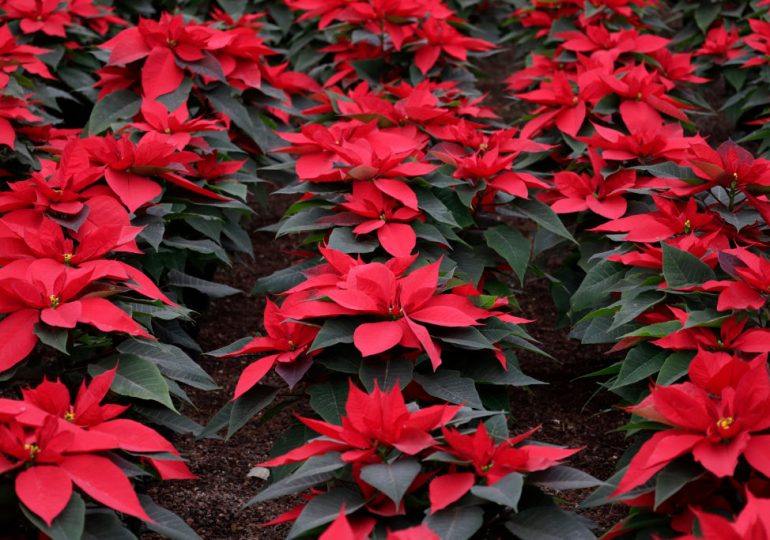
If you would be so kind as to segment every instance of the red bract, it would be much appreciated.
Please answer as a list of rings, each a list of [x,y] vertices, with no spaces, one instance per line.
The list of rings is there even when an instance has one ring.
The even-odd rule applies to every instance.
[[[545,192],[541,198],[548,203],[557,214],[578,212],[589,210],[608,219],[616,219],[625,214],[627,207],[627,201],[622,195],[634,187],[636,182],[636,170],[622,170],[605,177],[600,173],[607,164],[596,152],[589,150],[593,174],[589,176],[586,172],[579,175],[573,172],[558,172],[554,174],[555,191]]]
[[[416,45],[415,64],[424,75],[434,66],[442,51],[452,57],[461,61],[466,61],[468,51],[486,51],[495,48],[493,44],[481,39],[471,38],[464,36],[452,26],[445,21],[430,17],[421,24],[416,33],[416,37],[425,40],[424,44]]]
[[[268,335],[264,337],[256,337],[240,349],[223,356],[228,357],[248,354],[277,351],[253,363],[244,370],[239,379],[234,392],[234,399],[238,398],[259,382],[273,366],[277,366],[277,370],[281,375],[281,367],[292,365],[296,369],[288,383],[292,386],[296,381],[310,366],[310,359],[315,352],[309,352],[309,348],[319,331],[318,327],[288,321],[278,306],[267,299],[264,315],[264,325]],[[284,303],[282,307],[288,310],[295,304],[290,295]]]
[[[381,460],[376,453],[383,446],[395,448],[407,455],[415,455],[436,443],[430,432],[445,424],[454,417],[460,406],[439,405],[411,411],[407,408],[400,388],[397,384],[388,392],[381,391],[376,383],[371,394],[366,394],[351,383],[341,426],[307,418],[298,417],[304,424],[324,437],[312,440],[300,447],[261,465],[272,467],[305,460],[313,456],[333,451],[342,452],[342,459],[347,462],[377,462]]]
[[[716,184],[728,189],[736,189],[746,190],[752,186],[763,187],[770,186],[770,161],[755,157],[749,152],[732,141],[727,141],[714,150],[705,144],[693,145],[691,149],[691,156],[688,160],[696,174],[708,182],[694,188],[691,192],[707,189]]]
[[[579,132],[585,120],[587,113],[587,95],[579,89],[574,88],[571,78],[561,71],[556,71],[550,81],[542,81],[538,89],[529,92],[514,94],[517,98],[543,106],[532,112],[535,116],[523,129],[523,134],[528,135],[536,133],[540,130],[553,124],[561,131],[573,137]]]
[[[729,249],[721,251],[719,256],[723,269],[729,273],[734,275],[737,280],[710,281],[703,284],[703,290],[720,291],[717,307],[719,311],[729,310],[760,309],[765,305],[766,299],[763,295],[770,291],[770,261],[743,248]]]
[[[27,34],[41,32],[49,36],[66,37],[66,29],[71,23],[71,16],[65,8],[68,3],[63,3],[59,0],[7,0],[2,3],[2,8],[5,12],[4,20],[20,21],[19,26],[23,33]]]
[[[0,323],[0,342],[5,343],[0,352],[0,371],[5,371],[20,362],[32,351],[38,340],[34,330],[35,324],[41,321],[51,326],[62,328],[73,328],[79,323],[87,324],[106,332],[121,332],[136,336],[150,338],[146,331],[125,312],[101,296],[89,294],[88,289],[92,282],[92,270],[79,270],[69,269],[57,262],[43,259],[39,260],[19,260],[0,269],[0,288],[1,294],[0,313],[8,314]]]
[[[648,54],[664,48],[670,43],[669,39],[649,34],[641,34],[636,30],[624,30],[616,32],[609,32],[603,25],[590,25],[581,31],[569,31],[558,33],[556,37],[564,40],[560,47],[570,51],[584,53],[591,53],[597,51],[609,51],[611,59],[616,60],[621,54],[630,53],[641,53]]]
[[[411,255],[416,243],[416,235],[409,223],[418,219],[423,218],[420,212],[401,205],[394,199],[385,195],[372,184],[365,182],[353,182],[352,192],[340,206],[349,211],[350,224],[357,224],[353,230],[354,234],[365,234],[376,231],[378,239],[384,250],[394,257],[403,257]],[[337,216],[344,217],[345,213]]]
[[[595,231],[606,232],[627,232],[624,240],[635,242],[652,242],[665,240],[673,236],[682,234],[687,235],[698,233],[712,233],[719,225],[718,216],[710,212],[699,212],[697,201],[691,197],[686,203],[682,203],[661,197],[653,197],[657,210],[652,212],[619,218],[591,229]]]
[[[729,521],[723,516],[699,510],[694,510],[697,517],[700,534],[689,536],[685,538],[695,538],[727,540],[743,540],[747,539],[766,540],[770,537],[770,500],[757,498],[747,489],[746,493],[747,503],[733,522]]]
[[[91,271],[91,281],[103,279],[124,283],[127,287],[153,299],[158,299],[170,305],[176,305],[161,292],[151,279],[138,269],[121,261],[102,258],[108,253],[122,251],[134,252],[133,247],[125,245],[137,234],[133,228],[116,225],[107,225],[99,227],[81,227],[82,231],[70,238],[65,237],[62,227],[45,217],[38,226],[18,228],[8,221],[0,219],[0,248],[5,253],[0,259],[0,263],[7,263],[21,259],[50,259],[68,267]],[[5,237],[2,224],[8,224],[10,231],[16,232]]]
[[[210,28],[192,23],[185,23],[181,15],[173,16],[165,12],[158,21],[141,19],[138,25],[125,30],[100,46],[111,51],[108,66],[122,66],[146,58],[141,73],[144,98],[153,99],[176,90],[184,79],[184,70],[177,64],[188,65],[192,69],[199,65],[211,68],[212,64],[221,71],[221,67],[217,61],[208,51],[222,46],[230,40],[224,33],[219,34]]]
[[[194,193],[216,200],[228,200],[182,177],[179,173],[184,171],[184,165],[198,160],[198,155],[192,152],[178,151],[175,147],[164,140],[162,135],[153,132],[144,135],[136,145],[125,134],[117,140],[112,137],[93,137],[85,139],[81,143],[88,152],[94,169],[102,173],[108,185],[128,209],[133,212],[162,193],[162,186],[151,177],[161,178]]]
[[[376,524],[375,520],[368,518],[349,520],[345,512],[344,504],[337,517],[321,535],[318,540],[369,540],[371,531]],[[425,525],[421,525],[392,532],[389,529],[385,540],[439,540],[439,537],[429,528]]]
[[[762,328],[752,328],[744,331],[746,321],[740,321],[733,317],[723,321],[717,335],[712,329],[704,327],[696,327],[686,328],[672,333],[665,337],[653,341],[654,344],[667,349],[678,350],[691,350],[704,349],[714,351],[734,351],[744,353],[761,353],[770,352],[770,330]],[[668,307],[680,323],[686,324],[688,317],[688,313],[675,307]]]
[[[499,443],[487,433],[484,423],[480,423],[474,434],[463,434],[451,428],[441,428],[446,443],[437,447],[441,451],[446,452],[466,462],[473,467],[475,474],[484,479],[491,485],[512,472],[532,472],[546,469],[555,465],[560,461],[581,450],[529,444],[517,446],[536,432],[539,427],[503,441]]]
[[[708,55],[716,57],[714,60],[719,63],[742,56],[740,49],[740,37],[737,27],[732,27],[728,32],[725,26],[721,25],[709,30],[701,47],[694,53],[699,56]]]
[[[655,386],[648,398],[629,410],[641,417],[668,425],[673,428],[655,434],[645,443],[632,460],[614,494],[623,494],[645,482],[677,457],[688,453],[707,470],[718,477],[732,476],[741,454],[756,469],[766,475],[770,474],[770,436],[755,434],[770,428],[770,381],[765,363],[757,362],[752,369],[743,374],[735,386],[726,386],[714,398],[701,388],[690,382],[665,387]]]
[[[39,56],[49,51],[29,45],[25,45],[19,44],[6,24],[0,27],[0,88],[5,88],[9,81],[10,75],[17,72],[20,67],[28,72],[42,77],[48,79],[54,78],[49,71],[47,66],[40,60]]]
[[[132,123],[132,127],[144,132],[152,132],[157,134],[157,140],[166,142],[177,150],[182,150],[191,142],[193,133],[223,130],[223,126],[214,121],[200,118],[190,119],[186,103],[181,104],[175,111],[170,112],[164,104],[156,101],[144,100],[141,107],[141,113],[143,121]]]
[[[178,458],[179,454],[172,444],[151,428],[133,420],[115,418],[129,407],[111,404],[100,404],[110,389],[117,372],[117,367],[93,378],[90,384],[81,383],[75,402],[71,405],[69,389],[59,381],[51,382],[46,380],[34,389],[21,389],[25,402],[36,406],[16,416],[17,420],[25,425],[42,426],[50,415],[59,419],[59,428],[64,431],[77,431],[72,426],[77,426],[88,430],[88,436],[96,440],[114,438],[114,444],[112,448],[141,453],[168,453]],[[195,478],[183,461],[158,458],[146,458],[165,480]]]
[[[385,320],[359,324],[354,333],[354,344],[363,356],[375,355],[399,345],[409,348],[424,350],[428,355],[435,370],[441,363],[440,350],[424,324],[447,327],[462,327],[480,325],[479,319],[489,317],[487,312],[474,306],[469,300],[456,295],[438,294],[438,281],[439,261],[411,272],[408,276],[399,278],[389,267],[381,263],[371,263],[352,267],[342,281],[322,292],[323,298],[304,302],[286,310],[286,316],[299,320],[333,316],[374,316]]]

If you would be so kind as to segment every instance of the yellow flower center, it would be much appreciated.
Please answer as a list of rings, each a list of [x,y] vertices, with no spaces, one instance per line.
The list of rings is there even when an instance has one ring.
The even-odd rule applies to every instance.
[[[482,143],[479,145],[479,149],[483,151],[486,151],[488,148],[488,144],[486,143]]]
[[[53,294],[52,293],[49,297],[50,306],[53,310],[54,309],[58,307],[60,303],[60,301],[59,297]]]
[[[638,101],[641,101],[642,97],[643,97],[641,92],[639,92],[636,97],[637,102]]]
[[[481,467],[482,472],[488,472],[494,465],[494,463],[493,462],[489,462],[489,463]]]
[[[30,460],[34,460],[36,456],[40,451],[40,450],[39,446],[33,443],[28,443],[24,445],[24,449],[29,452]]]
[[[63,260],[66,265],[70,265],[71,261],[73,257],[73,253],[64,253],[63,256]]]
[[[167,127],[167,128],[164,129],[164,133],[166,134],[170,134],[171,133],[171,129]]]
[[[717,425],[721,430],[726,431],[731,427],[734,422],[734,418],[732,417],[723,417],[717,421]]]
[[[167,40],[167,45],[171,48],[177,47],[178,43],[176,40],[170,38],[168,39]]]
[[[577,96],[574,96],[572,99],[572,105],[576,105],[578,102],[579,101]]]
[[[684,230],[685,234],[690,234],[691,230],[691,222],[688,218],[684,223]]]
[[[63,418],[67,421],[70,422],[74,422],[76,415],[73,409],[71,408],[64,414]]]

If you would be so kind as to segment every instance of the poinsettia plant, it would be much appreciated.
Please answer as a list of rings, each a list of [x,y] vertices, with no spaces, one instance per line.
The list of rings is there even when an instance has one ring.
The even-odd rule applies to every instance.
[[[130,480],[154,473],[164,480],[195,478],[170,442],[152,429],[134,420],[120,417],[129,407],[116,404],[101,404],[117,374],[115,369],[94,377],[90,384],[82,383],[73,404],[69,389],[62,382],[46,380],[35,388],[22,389],[23,400],[0,399],[0,485],[4,491],[10,490],[12,496],[3,500],[3,518],[9,535],[22,528],[25,522],[48,535],[66,534],[74,538],[100,530],[102,535],[121,527],[114,512],[143,520],[152,529],[170,513],[145,497],[138,498]],[[183,534],[192,533],[180,518],[172,515],[169,525]],[[103,509],[96,510],[90,500]]]
[[[293,522],[290,538],[328,527],[324,535],[331,537],[334,531],[351,528],[357,539],[390,531],[388,538],[418,531],[444,539],[449,533],[468,538],[476,534],[526,534],[529,520],[552,519],[555,526],[572,528],[574,533],[590,538],[590,532],[576,517],[559,509],[541,489],[589,487],[597,482],[592,477],[562,464],[563,460],[580,450],[533,444],[528,439],[537,429],[500,440],[489,433],[483,421],[467,407],[443,404],[420,408],[408,407],[397,383],[383,391],[376,383],[370,393],[366,393],[351,383],[338,422],[329,422],[301,417],[300,421],[320,436],[263,463],[259,467],[275,468],[300,463],[267,487],[251,500],[251,504],[313,488],[306,501],[272,520],[270,524]]]

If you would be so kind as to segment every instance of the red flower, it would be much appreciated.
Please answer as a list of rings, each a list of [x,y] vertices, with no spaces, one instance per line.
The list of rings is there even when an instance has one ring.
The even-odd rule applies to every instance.
[[[238,398],[259,382],[274,365],[280,367],[288,364],[305,365],[303,372],[310,366],[309,359],[316,353],[308,353],[309,348],[319,331],[318,327],[288,321],[278,306],[268,299],[266,305],[264,313],[264,325],[268,335],[264,337],[256,337],[240,349],[223,356],[227,357],[266,352],[277,351],[249,365],[242,373],[235,388],[234,399]],[[289,296],[284,303],[284,308],[289,309],[294,303],[293,297]]]
[[[712,187],[716,184],[728,189],[734,190],[738,188],[744,190],[752,186],[758,186],[765,187],[770,186],[770,161],[755,157],[749,152],[732,141],[726,141],[715,150],[704,144],[692,145],[691,150],[691,156],[688,160],[696,175],[705,180],[705,183],[693,189],[691,193]]]
[[[308,427],[324,436],[313,440],[281,456],[265,462],[262,466],[273,467],[305,460],[313,456],[333,451],[342,452],[342,459],[347,462],[364,462],[377,456],[378,450],[382,445],[397,449],[408,455],[414,455],[435,444],[431,431],[445,424],[455,416],[460,406],[438,405],[412,411],[407,408],[400,388],[397,384],[388,392],[381,391],[376,384],[371,394],[366,394],[351,383],[341,426],[302,417],[298,418]]]
[[[365,182],[354,182],[352,188],[352,194],[346,196],[346,200],[339,205],[350,212],[352,220],[356,225],[352,232],[356,234],[365,234],[376,231],[379,242],[385,251],[395,257],[410,256],[416,244],[416,235],[409,223],[423,217],[420,212],[400,205],[396,200],[385,195],[372,184]]]
[[[66,9],[59,9],[67,5],[58,0],[9,0],[2,3],[6,20],[20,21],[20,28],[24,34],[34,33],[39,31],[49,36],[66,37],[66,29],[71,23],[71,18]]]
[[[694,510],[697,517],[700,534],[690,538],[697,538],[727,540],[742,540],[751,539],[762,540],[770,538],[770,500],[757,498],[750,491],[746,490],[747,503],[733,522],[729,521],[721,515],[707,513],[701,510]]]
[[[735,351],[745,353],[761,353],[770,352],[770,329],[756,328],[745,330],[746,321],[740,321],[732,317],[723,321],[717,336],[711,328],[703,327],[697,327],[685,328],[672,333],[665,337],[652,341],[652,343],[660,347],[673,350],[689,350],[704,349],[714,351]],[[689,314],[677,308],[669,306],[668,308],[682,325],[686,324]]]
[[[177,305],[166,297],[148,276],[138,269],[121,261],[101,258],[108,253],[118,251],[136,251],[126,244],[130,241],[132,245],[138,229],[113,224],[97,227],[83,227],[74,235],[74,239],[65,238],[62,227],[46,217],[37,225],[23,228],[16,235],[5,237],[0,232],[0,247],[4,252],[4,256],[0,257],[0,261],[9,262],[21,259],[50,259],[68,267],[91,271],[91,280],[107,279],[114,281],[123,282],[125,286],[153,299],[158,299],[172,306]]]
[[[752,369],[743,374],[734,387],[726,386],[714,398],[705,390],[689,382],[665,387],[655,386],[648,397],[629,411],[644,418],[669,425],[671,429],[658,432],[642,446],[630,462],[629,468],[613,494],[623,494],[645,482],[677,457],[688,453],[707,470],[719,478],[732,475],[742,454],[751,466],[766,475],[770,474],[770,435],[755,435],[770,428],[770,382],[764,362],[757,362]]]
[[[527,432],[498,443],[487,433],[484,423],[480,423],[474,434],[462,434],[458,431],[450,428],[441,428],[446,442],[437,448],[441,451],[446,452],[466,462],[473,467],[475,474],[485,479],[491,485],[512,472],[530,472],[539,471],[557,465],[559,461],[572,455],[581,450],[538,445],[529,445],[517,446],[540,428],[535,428]]]
[[[192,141],[192,133],[224,130],[223,126],[214,121],[200,118],[190,119],[186,101],[171,113],[164,104],[156,101],[144,100],[141,107],[142,122],[134,122],[131,126],[143,132],[152,132],[158,135],[157,140],[166,142],[177,150],[182,150]]]
[[[734,249],[725,249],[720,252],[720,261],[727,272],[734,275],[737,280],[710,281],[703,284],[703,289],[710,291],[720,291],[717,307],[719,311],[729,310],[760,309],[766,304],[766,298],[762,295],[770,291],[770,261],[763,257],[752,253],[743,247]]]
[[[108,66],[122,66],[146,58],[141,74],[144,97],[151,100],[176,90],[184,79],[184,69],[178,65],[207,63],[212,64],[221,71],[221,67],[216,59],[207,51],[223,47],[230,39],[225,32],[218,34],[210,28],[192,23],[185,23],[182,16],[163,13],[158,21],[141,19],[138,25],[124,30],[100,46],[111,51]]]
[[[200,159],[194,152],[178,151],[159,134],[153,132],[145,134],[136,145],[125,134],[117,140],[112,137],[91,137],[80,142],[88,152],[91,160],[97,171],[101,170],[107,183],[131,213],[133,212],[162,193],[162,186],[150,177],[158,177],[200,195],[216,200],[227,200],[226,198],[199,186],[179,175],[185,169],[183,165]]]
[[[7,24],[0,27],[0,88],[5,88],[9,81],[9,75],[17,71],[21,67],[28,72],[42,77],[48,79],[54,79],[46,65],[40,60],[39,56],[48,52],[47,50],[29,45],[23,45],[18,43],[16,39],[12,34]]]
[[[709,30],[701,47],[694,53],[699,56],[708,55],[716,56],[715,62],[721,63],[726,60],[737,58],[742,55],[740,49],[740,38],[738,28],[733,25],[728,32],[723,24]]]
[[[713,231],[717,226],[717,216],[710,212],[699,212],[696,200],[692,197],[685,204],[660,197],[653,197],[657,210],[652,212],[619,218],[593,228],[592,231],[611,232],[627,232],[624,240],[634,242],[655,242],[665,240],[673,236],[682,234],[689,235],[698,232],[708,233]]]
[[[467,37],[463,35],[447,22],[429,16],[416,31],[416,37],[426,40],[424,44],[418,45],[416,49],[415,64],[422,73],[426,74],[433,67],[442,51],[448,55],[461,61],[467,61],[467,51],[486,51],[494,48],[493,44],[485,40]]]
[[[589,210],[608,219],[617,219],[625,214],[627,207],[627,201],[622,195],[634,187],[636,182],[636,170],[622,170],[605,177],[600,173],[607,164],[595,151],[589,149],[589,156],[591,161],[593,174],[590,176],[585,173],[578,174],[570,171],[558,172],[554,174],[555,191],[543,193],[542,199],[551,205],[552,209],[558,214],[579,212]]]
[[[532,112],[536,116],[527,123],[522,132],[527,136],[536,133],[543,128],[553,124],[561,131],[573,137],[579,132],[585,120],[587,113],[587,96],[583,89],[575,90],[570,78],[562,71],[556,71],[552,76],[550,81],[543,81],[536,90],[523,93],[515,94],[516,98],[535,103],[543,106]]]
[[[62,328],[73,328],[79,323],[88,324],[106,332],[121,332],[136,336],[151,338],[144,329],[125,312],[101,296],[88,295],[88,288],[92,283],[92,270],[73,270],[51,260],[19,260],[0,269],[0,313],[8,314],[0,323],[0,340],[4,345],[0,350],[0,372],[9,369],[21,361],[32,351],[38,340],[34,330],[35,324],[41,321],[51,326]]]
[[[476,307],[466,298],[450,294],[437,294],[439,261],[413,271],[408,276],[399,278],[389,267],[381,263],[371,263],[352,267],[343,281],[323,290],[321,298],[296,304],[285,312],[288,317],[300,320],[318,317],[361,315],[375,316],[385,320],[359,324],[354,333],[354,344],[364,357],[375,355],[399,345],[409,348],[424,350],[428,355],[435,370],[441,364],[440,349],[433,340],[424,324],[447,327],[462,327],[479,325],[478,319],[489,317],[486,311]]]

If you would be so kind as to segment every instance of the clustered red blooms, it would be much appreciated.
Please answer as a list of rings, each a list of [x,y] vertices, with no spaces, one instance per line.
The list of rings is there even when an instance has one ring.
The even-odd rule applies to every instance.
[[[122,450],[136,455],[149,454],[143,460],[154,467],[163,479],[195,478],[183,462],[150,456],[166,453],[179,456],[172,445],[154,430],[133,420],[118,418],[128,407],[101,403],[113,382],[116,369],[95,376],[89,386],[83,383],[73,404],[68,388],[60,382],[45,381],[35,388],[22,390],[23,400],[0,399],[0,474],[17,473],[15,477],[15,491],[21,502],[49,526],[68,504],[73,491],[73,485],[98,502],[117,511],[148,521],[152,521],[141,504],[126,474],[109,456]]]
[[[676,355],[689,363],[688,382],[653,384],[646,398],[637,377],[637,391],[618,394],[636,403],[627,411],[656,425],[656,431],[633,455],[613,494],[632,507],[669,517],[671,530],[691,538],[766,537],[770,527],[757,513],[766,505],[767,485],[768,389],[767,354],[770,350],[765,308],[770,282],[770,262],[766,256],[768,244],[770,161],[729,139],[718,144],[699,134],[686,134],[701,103],[687,102],[695,87],[713,82],[708,76],[727,66],[743,72],[767,64],[770,25],[762,12],[745,21],[715,19],[698,48],[656,34],[643,18],[658,2],[605,2],[576,0],[556,3],[534,1],[514,13],[515,21],[543,41],[548,36],[553,44],[530,54],[527,67],[512,74],[507,80],[511,93],[528,106],[521,135],[562,145],[551,157],[565,168],[552,173],[550,185],[536,196],[559,214],[580,213],[580,223],[588,224],[586,234],[601,235],[607,251],[600,256],[617,265],[605,265],[586,279],[587,288],[605,272],[625,281],[603,282],[608,289],[592,316],[606,317],[610,308],[610,331],[624,322],[637,325],[618,336],[603,336],[616,350],[631,349],[631,355]],[[660,500],[652,478],[694,461],[702,472]],[[633,516],[612,529],[610,537],[645,528]],[[657,300],[631,307],[634,289],[655,292]],[[736,499],[728,503],[719,489],[727,484],[719,479],[729,479]],[[735,516],[733,524],[709,512],[716,511]],[[768,120],[752,116],[745,126],[762,125]],[[620,387],[628,366],[623,363],[615,384]]]
[[[489,435],[482,422],[471,432],[462,432],[447,425],[458,413],[461,407],[444,404],[417,409],[408,408],[398,384],[386,392],[376,385],[371,393],[365,393],[351,383],[340,425],[302,417],[298,417],[307,427],[321,435],[299,447],[261,464],[265,467],[275,467],[308,460],[313,457],[339,452],[342,463],[351,465],[354,481],[366,498],[366,509],[374,515],[385,516],[404,515],[404,502],[392,500],[367,481],[367,467],[381,465],[394,466],[400,459],[428,463],[437,455],[452,456],[443,471],[415,472],[404,489],[406,494],[427,490],[430,513],[438,512],[460,499],[476,485],[493,486],[509,476],[549,469],[579,450],[523,443],[536,429],[500,442]],[[355,519],[353,538],[368,538],[376,522],[372,516]],[[273,520],[273,524],[293,520],[307,503],[303,503]],[[340,518],[326,532],[328,539],[333,531],[351,527],[346,518]],[[392,533],[388,538],[413,538]],[[417,527],[410,535],[424,530]],[[343,506],[341,517],[346,514]]]

